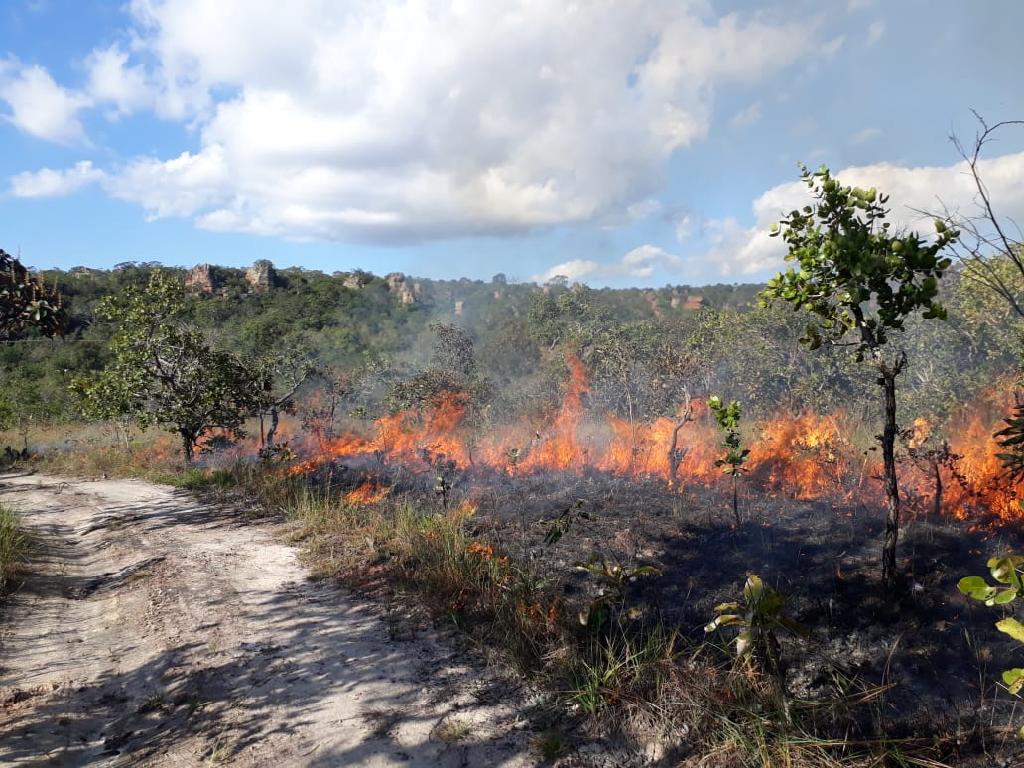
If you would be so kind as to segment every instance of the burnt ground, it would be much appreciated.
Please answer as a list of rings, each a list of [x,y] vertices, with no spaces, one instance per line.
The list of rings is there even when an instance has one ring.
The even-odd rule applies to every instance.
[[[449,504],[470,498],[477,506],[477,534],[497,540],[508,553],[535,561],[562,582],[567,601],[584,604],[595,589],[590,576],[572,564],[600,557],[626,564],[653,563],[661,574],[632,582],[627,602],[649,620],[658,619],[696,641],[706,639],[703,630],[718,603],[739,599],[745,576],[755,573],[786,596],[787,613],[810,629],[810,638],[783,640],[789,692],[805,701],[827,698],[843,680],[849,691],[886,686],[875,705],[851,716],[864,737],[879,733],[883,718],[889,735],[955,734],[974,743],[967,751],[1003,755],[997,765],[1024,761],[1024,752],[1006,724],[1020,725],[1020,704],[999,685],[1001,671],[1024,662],[1024,651],[993,625],[1004,614],[960,595],[955,584],[964,575],[987,575],[986,560],[991,555],[1024,549],[1024,525],[988,520],[980,508],[967,521],[927,515],[929,499],[906,498],[898,554],[902,582],[895,598],[880,586],[880,559],[885,517],[882,503],[860,504],[855,497],[878,496],[870,491],[805,501],[761,490],[754,478],[740,486],[741,525],[735,526],[728,486],[670,491],[660,479],[628,479],[592,471],[510,477],[489,471],[457,478]],[[433,472],[381,467],[349,473],[353,483],[372,476],[420,504],[441,504],[432,492]],[[554,546],[545,545],[544,536],[568,509],[573,509],[571,526]]]

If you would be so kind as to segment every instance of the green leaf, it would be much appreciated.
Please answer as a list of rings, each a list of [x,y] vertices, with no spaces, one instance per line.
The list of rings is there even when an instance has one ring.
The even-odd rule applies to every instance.
[[[1024,669],[1020,668],[1006,669],[1002,674],[1002,678],[1004,682],[1008,687],[1009,692],[1016,696],[1024,686]]]
[[[1019,642],[1024,643],[1024,626],[1017,620],[1011,617],[1008,617],[996,622],[995,626],[1000,631],[1008,635]]]

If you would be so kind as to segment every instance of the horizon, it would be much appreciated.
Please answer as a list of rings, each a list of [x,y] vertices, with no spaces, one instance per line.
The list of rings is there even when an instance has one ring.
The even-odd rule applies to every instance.
[[[427,279],[484,280],[501,271],[517,282],[544,282],[556,274],[598,288],[760,283],[781,265],[781,246],[767,237],[768,225],[804,199],[795,163],[828,164],[844,182],[888,192],[896,221],[929,234],[932,225],[914,210],[972,206],[973,194],[949,135],[974,138],[974,109],[989,122],[1024,118],[1024,97],[1016,79],[1024,64],[1016,34],[1024,25],[1024,5],[1013,0],[898,4],[847,0],[822,11],[807,0],[796,2],[626,2],[601,9],[520,2],[476,6],[408,1],[334,9],[315,3],[213,6],[192,0],[134,0],[129,3],[26,0],[0,10],[0,246],[40,269],[155,261],[184,268],[204,262],[238,269],[265,258],[278,268],[408,274]],[[1024,221],[1024,130],[1007,131],[983,156],[993,198],[1006,218]]]

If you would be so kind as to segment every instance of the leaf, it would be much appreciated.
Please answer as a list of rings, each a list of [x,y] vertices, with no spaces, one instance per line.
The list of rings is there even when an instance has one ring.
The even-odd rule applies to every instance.
[[[1013,618],[1005,618],[995,623],[995,625],[998,630],[1008,635],[1018,641],[1024,643],[1024,624]]]
[[[980,601],[988,600],[992,595],[994,590],[981,576],[968,576],[960,579],[958,583],[958,588],[961,593]]]
[[[764,591],[764,585],[762,579],[756,575],[752,575],[748,577],[743,589],[744,597],[748,603],[759,601]]]
[[[743,620],[741,616],[734,614],[725,614],[715,618],[704,627],[704,632],[709,633],[723,627],[732,626],[743,624]]]
[[[753,647],[753,637],[751,632],[748,630],[738,633],[736,640],[736,653],[741,656],[750,652]]]
[[[1016,696],[1024,686],[1024,669],[1020,668],[1006,669],[1002,674],[1002,678],[1004,682],[1008,687],[1009,692]]]

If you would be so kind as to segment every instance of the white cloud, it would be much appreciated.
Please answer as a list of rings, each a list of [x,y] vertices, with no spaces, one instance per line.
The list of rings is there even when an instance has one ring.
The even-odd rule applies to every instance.
[[[717,86],[758,83],[818,48],[817,21],[774,22],[761,15],[713,16],[704,0],[627,0],[613,4],[508,0],[498,3],[416,0],[347,4],[313,0],[221,0],[131,0],[131,47],[98,49],[88,61],[92,99],[122,114],[144,109],[195,127],[199,145],[177,158],[141,158],[107,184],[115,196],[141,204],[150,216],[189,216],[201,226],[281,236],[334,239],[409,240],[441,236],[510,233],[541,226],[587,221],[618,222],[638,213],[662,185],[669,155],[707,135]]]
[[[90,161],[82,161],[70,168],[59,170],[45,168],[32,172],[23,172],[10,178],[10,192],[15,198],[47,198],[65,196],[86,186],[104,180],[105,174],[100,170],[95,168]]]
[[[866,127],[853,134],[850,139],[850,143],[856,145],[866,143],[875,139],[880,138],[883,134],[883,130],[873,127]]]
[[[886,28],[885,22],[880,20],[876,20],[869,25],[867,39],[867,45],[872,46],[879,42],[885,34]]]
[[[754,102],[746,108],[735,114],[729,121],[731,126],[735,128],[739,128],[754,124],[761,118],[761,106],[759,102]]]
[[[532,277],[531,281],[538,283],[545,283],[559,276],[568,278],[569,282],[582,282],[585,278],[605,280],[632,279],[646,279],[651,277],[659,267],[672,271],[678,271],[684,266],[684,260],[680,257],[669,253],[657,246],[645,244],[631,250],[617,263],[606,264],[587,259],[576,259],[556,264],[543,273]]]
[[[853,12],[865,9],[874,4],[874,0],[848,0],[847,7],[848,7],[848,11]]]
[[[9,111],[1,117],[25,132],[44,140],[67,144],[84,141],[85,135],[78,117],[78,112],[90,104],[90,100],[82,94],[69,91],[57,84],[47,70],[39,66],[23,66],[9,60],[0,71],[0,101],[5,102]]]
[[[681,243],[686,241],[692,237],[695,229],[699,223],[696,217],[692,214],[687,213],[678,217],[675,222],[675,231],[677,239]]]
[[[849,167],[835,174],[844,184],[867,188],[874,187],[889,196],[890,219],[896,226],[914,228],[925,237],[934,233],[930,219],[916,211],[940,209],[940,202],[954,210],[973,213],[976,193],[965,162],[947,166],[904,167],[888,163]],[[754,225],[746,228],[731,218],[708,223],[714,245],[701,259],[726,275],[747,275],[766,272],[781,266],[784,246],[780,239],[768,236],[770,225],[786,213],[810,202],[806,185],[798,180],[770,188],[753,202]],[[982,160],[979,167],[999,215],[1018,221],[1024,219],[1024,152]]]
[[[146,75],[142,67],[129,65],[129,53],[116,44],[107,48],[94,50],[87,59],[86,65],[89,73],[88,92],[95,101],[112,104],[115,116],[127,115],[141,108],[151,105],[155,96],[152,88],[147,82]]]

